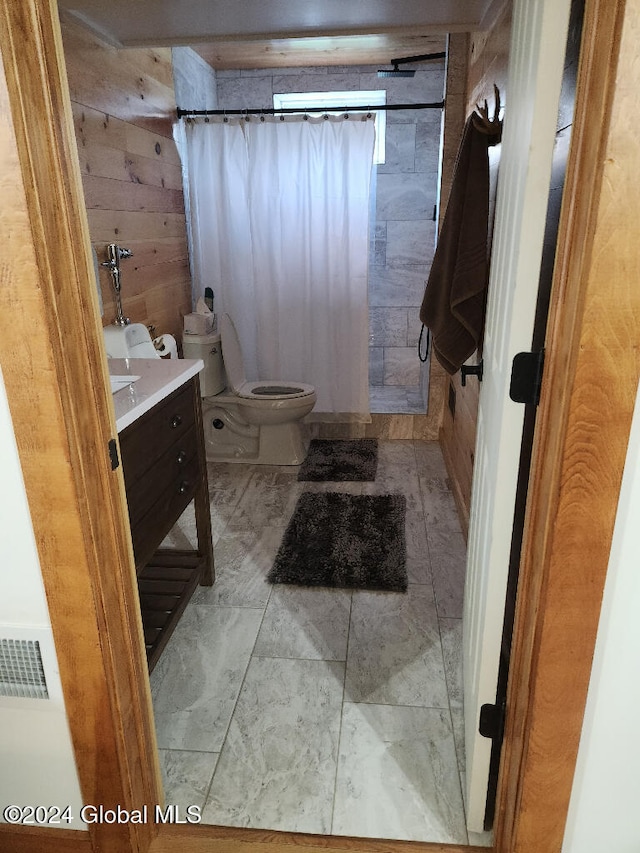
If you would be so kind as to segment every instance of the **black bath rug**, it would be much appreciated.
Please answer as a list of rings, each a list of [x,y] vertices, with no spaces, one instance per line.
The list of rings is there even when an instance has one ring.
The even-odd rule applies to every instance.
[[[307,457],[300,467],[297,481],[316,481],[335,482],[358,481],[374,481],[377,467],[377,439],[327,440],[313,439]]]
[[[405,521],[406,500],[404,496],[396,494],[376,495],[354,495],[332,492],[321,493],[304,492],[299,499],[268,577],[269,582],[312,586],[337,587],[404,592],[407,588]]]

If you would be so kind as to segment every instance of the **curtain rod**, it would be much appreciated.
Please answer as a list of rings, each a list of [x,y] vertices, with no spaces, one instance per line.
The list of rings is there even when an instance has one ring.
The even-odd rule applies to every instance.
[[[360,106],[330,107],[288,108],[277,109],[273,108],[267,108],[224,110],[191,110],[178,107],[176,111],[178,118],[193,116],[215,116],[250,115],[273,115],[303,113],[328,113],[371,112],[396,110],[441,109],[445,106],[444,100],[439,102],[404,104],[382,105],[371,106],[365,105]]]

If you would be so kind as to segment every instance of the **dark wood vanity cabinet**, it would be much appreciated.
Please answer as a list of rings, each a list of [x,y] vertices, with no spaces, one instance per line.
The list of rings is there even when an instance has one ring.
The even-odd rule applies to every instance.
[[[214,571],[209,497],[203,434],[199,382],[196,375],[120,432],[120,443],[145,640],[149,669],[153,668],[198,583],[210,586],[214,581]],[[179,550],[160,548],[162,542],[192,500],[194,501],[198,548],[192,550]]]

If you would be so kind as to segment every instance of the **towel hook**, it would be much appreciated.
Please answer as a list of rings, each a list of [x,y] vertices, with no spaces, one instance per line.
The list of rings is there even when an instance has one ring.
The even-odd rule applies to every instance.
[[[472,118],[473,123],[476,129],[491,138],[488,145],[492,146],[497,144],[501,141],[502,129],[502,122],[500,118],[501,104],[500,92],[498,86],[494,84],[494,109],[493,118],[490,117],[488,103],[485,98],[483,106],[476,104],[476,110],[478,111],[473,113]]]
[[[483,361],[482,359],[475,365],[462,365],[460,369],[461,373],[461,385],[465,388],[467,376],[477,376],[479,382],[482,382],[483,376]]]

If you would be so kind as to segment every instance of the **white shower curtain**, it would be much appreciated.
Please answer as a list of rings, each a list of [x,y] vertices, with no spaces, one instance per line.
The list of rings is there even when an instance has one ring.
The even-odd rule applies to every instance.
[[[230,313],[240,336],[248,379],[276,379],[306,382],[317,387],[317,415],[368,416],[368,311],[367,294],[369,193],[374,141],[374,120],[356,116],[346,118],[258,117],[185,122],[181,148],[186,151],[190,203],[194,282],[197,294],[209,285],[215,292],[215,311]]]

